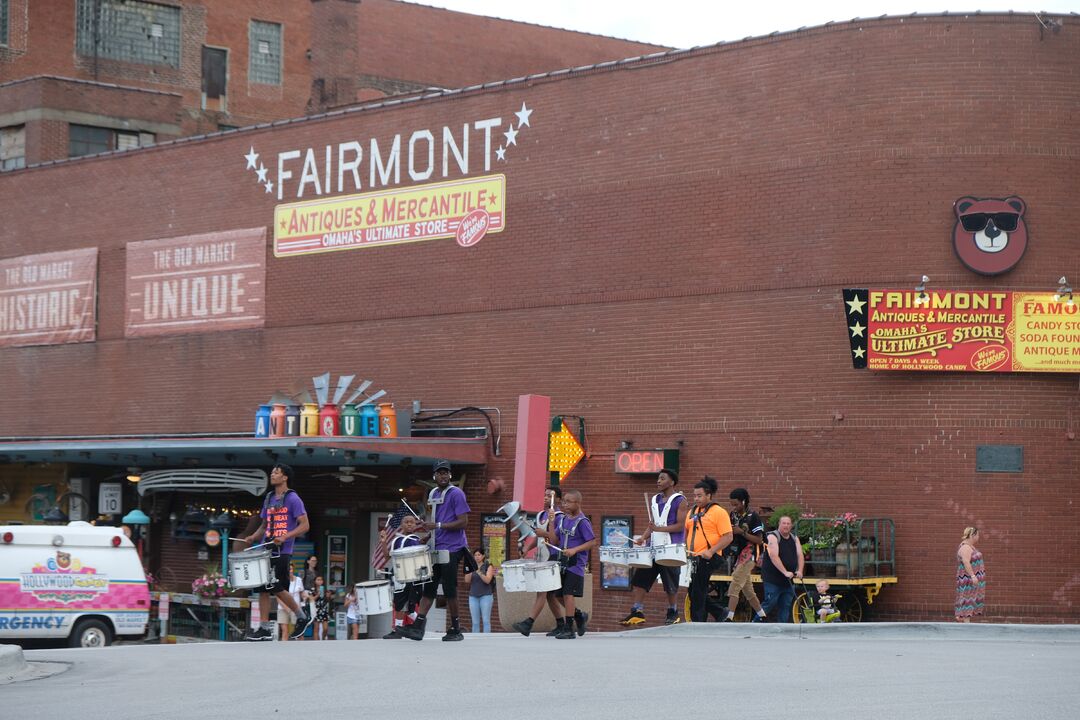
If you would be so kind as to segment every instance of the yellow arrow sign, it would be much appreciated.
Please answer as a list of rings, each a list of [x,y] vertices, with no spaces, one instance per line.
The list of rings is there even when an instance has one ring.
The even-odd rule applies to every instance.
[[[549,433],[549,450],[548,471],[553,472],[558,472],[560,482],[568,475],[585,456],[585,451],[563,421],[558,431]]]

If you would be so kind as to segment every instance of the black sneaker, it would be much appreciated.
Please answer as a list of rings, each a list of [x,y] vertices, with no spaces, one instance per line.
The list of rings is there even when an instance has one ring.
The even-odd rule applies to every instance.
[[[244,639],[247,641],[269,641],[273,639],[273,633],[269,630],[261,627],[247,633]]]
[[[531,617],[524,620],[517,622],[512,625],[512,628],[516,631],[527,637],[530,635],[534,621]]]
[[[555,635],[555,639],[575,639],[577,635],[574,630],[573,624],[568,623],[559,634]]]
[[[384,635],[382,639],[402,639],[402,634],[400,633],[401,627],[396,625],[395,628],[385,635]]]
[[[554,637],[558,635],[564,628],[566,622],[557,624],[555,628],[545,634],[548,637]]]
[[[451,627],[449,631],[442,637],[442,641],[452,641],[450,642],[459,641],[463,641],[464,637],[459,628]]]
[[[734,618],[730,616],[727,616],[721,621],[725,623],[730,623],[734,622]]]
[[[582,613],[579,615],[575,615],[575,623],[577,627],[577,635],[582,636],[587,632],[587,623],[590,616],[586,613]]]
[[[751,620],[751,623],[766,623],[766,618],[762,616],[755,613]]]
[[[631,626],[645,623],[645,616],[642,610],[633,610],[619,623],[625,626]]]
[[[422,641],[424,637],[426,621],[419,621],[419,620],[410,625],[401,627],[400,632],[401,636],[416,641]]]
[[[297,615],[297,622],[293,632],[289,635],[289,639],[298,639],[303,637],[307,629],[313,622],[313,618],[306,613]]]
[[[670,608],[666,611],[665,621],[665,625],[671,625],[680,623],[681,619],[676,609]]]

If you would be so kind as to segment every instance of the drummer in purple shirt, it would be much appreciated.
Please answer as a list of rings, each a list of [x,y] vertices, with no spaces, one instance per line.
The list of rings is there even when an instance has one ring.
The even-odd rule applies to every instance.
[[[435,486],[428,495],[428,505],[434,509],[434,521],[422,522],[420,529],[434,532],[434,547],[436,554],[432,580],[425,584],[416,622],[402,629],[401,635],[413,640],[422,640],[425,632],[426,616],[436,596],[438,587],[441,583],[451,618],[450,630],[443,636],[442,641],[462,641],[464,637],[460,630],[459,609],[457,594],[458,567],[464,555],[468,553],[465,530],[470,509],[464,491],[450,484],[452,475],[450,462],[440,459],[433,466]]]
[[[575,608],[575,599],[584,595],[585,569],[588,562],[588,551],[597,545],[598,541],[589,520],[581,511],[582,494],[577,490],[568,490],[563,492],[562,509],[564,514],[559,516],[552,530],[537,529],[537,533],[552,544],[552,552],[559,548],[560,563],[564,566],[561,589],[555,592],[555,598],[562,598],[565,604],[566,621],[562,631],[554,636],[558,639],[574,639],[576,622],[577,626],[576,635],[585,635],[588,615]],[[513,628],[528,636],[536,617],[531,616],[515,624]]]
[[[251,535],[235,539],[250,544],[255,542],[272,543],[276,547],[271,559],[275,580],[259,593],[259,602],[262,622],[260,627],[245,636],[246,640],[257,641],[272,640],[271,624],[268,620],[271,593],[297,616],[296,628],[290,637],[294,639],[301,637],[313,620],[289,591],[289,568],[295,537],[308,533],[309,521],[304,504],[297,493],[288,487],[295,473],[289,465],[279,464],[274,466],[270,475],[271,491],[266,494],[260,514],[261,522],[257,530]]]

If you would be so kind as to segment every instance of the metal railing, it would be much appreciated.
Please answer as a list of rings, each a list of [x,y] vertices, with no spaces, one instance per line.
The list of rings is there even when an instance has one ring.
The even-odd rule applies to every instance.
[[[895,542],[895,524],[891,518],[860,518],[847,522],[839,518],[800,518],[796,524],[795,529],[811,567],[807,569],[807,575],[855,579],[896,575]]]

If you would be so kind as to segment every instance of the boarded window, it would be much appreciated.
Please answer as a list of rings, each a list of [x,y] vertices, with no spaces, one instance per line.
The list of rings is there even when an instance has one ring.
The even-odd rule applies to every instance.
[[[69,157],[76,157],[117,150],[126,150],[153,145],[155,141],[155,137],[153,133],[133,131],[124,131],[90,126],[76,125],[69,125]]]
[[[8,26],[9,4],[9,0],[0,0],[0,45],[8,45]]]
[[[208,98],[220,98],[226,96],[226,75],[227,53],[222,49],[203,47],[202,52],[202,92]]]
[[[25,167],[25,126],[19,126],[0,128],[0,171],[12,170]]]
[[[252,20],[249,27],[249,82],[261,84],[280,85],[282,73],[282,28],[280,24],[263,22]]]
[[[178,68],[180,64],[180,20],[181,8],[134,0],[78,0],[76,27],[77,31],[76,44],[79,55],[86,57],[97,57],[137,63],[162,65]]]

